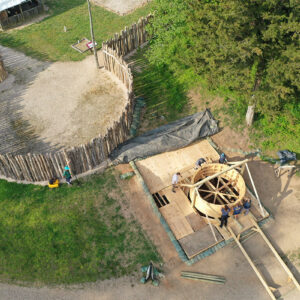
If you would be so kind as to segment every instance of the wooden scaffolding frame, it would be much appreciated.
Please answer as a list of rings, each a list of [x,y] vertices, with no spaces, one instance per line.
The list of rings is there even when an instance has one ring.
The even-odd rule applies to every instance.
[[[287,274],[289,278],[294,284],[297,289],[300,290],[300,286],[298,282],[293,274],[286,264],[284,262],[278,253],[264,233],[251,215],[249,215],[249,217],[253,225],[253,226],[252,230],[260,234],[260,235],[263,239],[276,258]],[[265,288],[271,298],[271,299],[275,300],[276,298],[273,292],[277,290],[269,286],[257,268],[243,246],[242,245],[240,241],[240,234],[236,235],[230,227],[228,227],[229,232],[240,249],[255,272],[261,282]]]

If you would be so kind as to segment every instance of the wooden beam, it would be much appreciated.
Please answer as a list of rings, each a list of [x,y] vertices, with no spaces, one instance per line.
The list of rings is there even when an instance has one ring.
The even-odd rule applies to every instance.
[[[206,183],[209,189],[211,189],[213,192],[213,189],[216,187],[209,181],[206,182]],[[228,200],[220,193],[218,193],[218,195],[221,199],[225,201],[225,203],[229,204],[229,200]]]
[[[229,226],[228,229],[230,232],[235,241],[244,255],[255,272],[261,282],[267,291],[272,300],[276,300],[276,299],[270,288],[263,277],[258,270],[251,259],[242,245],[235,235],[231,228]]]
[[[243,175],[245,170],[245,165],[243,165],[241,169],[241,173],[240,171],[241,175]]]
[[[265,235],[261,229],[255,221],[250,217],[251,220],[255,227],[257,232],[259,232],[262,237],[269,247],[273,253],[288,275],[294,283],[298,290],[300,290],[300,286],[298,282],[291,271],[288,267],[284,262],[278,253],[269,240]]]
[[[218,189],[219,187],[220,177],[218,177],[217,186],[216,188]],[[213,203],[215,204],[217,196],[216,195],[215,193]]]
[[[226,182],[220,177],[219,176],[221,183],[222,181],[223,186],[219,188],[219,192],[220,191],[224,188],[232,194],[229,195],[236,196],[233,192],[232,190],[228,185],[228,184],[232,184],[233,180],[229,180],[228,183],[224,183]]]
[[[247,159],[236,163],[230,167],[213,175],[209,176],[198,182],[192,185],[184,184],[178,184],[181,186],[186,186],[191,188],[195,187],[199,187],[204,184],[204,183],[217,177],[237,167],[238,166],[242,165],[248,162],[249,160]]]
[[[246,162],[245,164],[249,177],[254,190],[258,203],[263,217],[265,217],[265,213],[263,208],[259,197],[257,191],[253,180],[248,166]]]
[[[192,204],[192,208],[195,208],[196,197],[196,193],[195,191],[194,196],[191,203]],[[197,190],[197,188],[194,189]]]

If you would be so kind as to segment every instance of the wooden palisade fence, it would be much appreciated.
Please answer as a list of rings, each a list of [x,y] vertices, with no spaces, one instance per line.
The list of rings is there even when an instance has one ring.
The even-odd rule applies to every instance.
[[[102,46],[106,46],[116,51],[118,55],[123,56],[138,48],[148,40],[148,35],[146,31],[146,26],[149,22],[153,15],[149,15],[145,18],[140,18],[138,22],[134,24],[129,28],[127,27],[118,34],[117,32],[113,38],[105,42],[103,42]]]
[[[123,59],[122,56],[137,48],[146,41],[147,35],[145,28],[149,18],[149,15],[146,19],[142,18],[135,24],[121,32],[121,35],[116,34],[115,38],[103,43],[102,52],[103,50],[104,67],[120,79],[126,87],[128,92],[127,103],[119,119],[115,121],[112,127],[108,129],[105,135],[93,138],[89,143],[77,146],[57,152],[44,154],[30,154],[19,155],[11,153],[0,154],[0,176],[18,181],[37,182],[47,181],[52,177],[61,178],[65,166],[68,162],[72,173],[76,175],[84,173],[97,167],[108,159],[109,155],[117,146],[125,141],[129,135],[129,131],[132,120],[134,106],[133,81],[131,70]]]

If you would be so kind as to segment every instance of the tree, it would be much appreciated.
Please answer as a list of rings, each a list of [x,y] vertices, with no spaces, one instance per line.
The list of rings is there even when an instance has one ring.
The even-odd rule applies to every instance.
[[[155,0],[155,16],[151,26],[151,33],[153,38],[151,42],[150,59],[153,63],[168,65],[173,71],[178,73],[192,70],[197,75],[205,79],[210,88],[224,87],[239,95],[239,100],[245,108],[249,105],[255,106],[258,112],[262,113],[272,119],[283,113],[288,114],[295,121],[298,117],[300,84],[299,23],[299,1],[293,0],[194,0],[180,1]],[[294,112],[290,114],[291,107]]]
[[[177,74],[177,71],[185,68],[189,68],[187,56],[186,45],[189,43],[187,33],[188,29],[187,24],[189,9],[188,1],[182,0],[154,0],[154,17],[147,29],[150,35],[150,48],[148,54],[149,61],[157,66],[162,67],[166,65]]]
[[[191,65],[197,73],[203,73],[211,87],[225,86],[239,93],[249,105],[255,104],[260,111],[274,116],[284,108],[285,104],[295,100],[299,91],[299,80],[296,79],[299,68],[299,51],[296,50],[299,45],[299,14],[299,4],[295,1],[258,0],[246,1],[242,0],[206,1],[191,0],[192,13],[188,22],[190,29],[189,33],[193,42],[193,46]]]

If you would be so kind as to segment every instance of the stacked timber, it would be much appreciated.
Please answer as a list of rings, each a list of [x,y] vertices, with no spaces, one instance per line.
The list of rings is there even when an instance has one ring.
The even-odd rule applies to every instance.
[[[0,56],[0,83],[6,79],[8,75],[8,74],[4,66],[4,64],[2,59]]]
[[[225,277],[221,276],[212,275],[204,274],[196,272],[187,272],[183,271],[182,273],[181,271],[181,277],[184,278],[188,279],[201,281],[210,283],[221,284],[225,284],[226,280]]]

